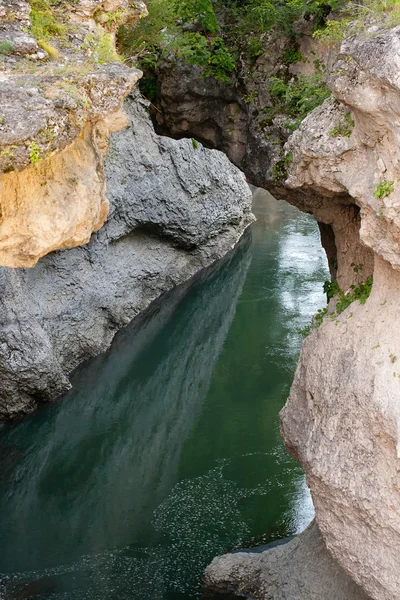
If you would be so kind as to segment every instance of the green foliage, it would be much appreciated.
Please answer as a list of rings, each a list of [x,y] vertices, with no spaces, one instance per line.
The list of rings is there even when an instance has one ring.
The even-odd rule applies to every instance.
[[[292,153],[287,153],[284,158],[278,161],[273,167],[273,173],[274,181],[277,183],[287,178],[287,169],[288,165],[293,161],[293,157]]]
[[[364,304],[368,298],[371,292],[373,281],[372,276],[369,276],[365,282],[361,283],[357,286],[352,285],[351,290],[346,294],[341,290],[339,290],[337,303],[336,304],[336,313],[339,314],[345,310],[351,303],[357,300],[362,304]]]
[[[385,179],[381,182],[377,184],[375,188],[374,195],[377,198],[382,199],[390,195],[394,190],[394,181],[389,181]]]
[[[192,143],[192,146],[194,150],[197,150],[199,148],[199,144],[197,140],[193,138],[191,139]]]
[[[99,64],[105,64],[111,62],[120,62],[121,60],[115,49],[115,48],[112,36],[107,33],[100,36],[97,42],[94,52],[95,57]]]
[[[355,124],[353,120],[349,111],[347,111],[344,116],[344,121],[341,121],[328,133],[332,136],[336,137],[341,136],[350,137],[353,128]]]
[[[279,32],[283,32],[293,38],[297,36],[293,26],[295,22],[302,17],[305,17],[308,21],[311,17],[316,27],[324,24],[326,17],[330,11],[339,8],[344,2],[344,0],[279,0],[272,1],[265,0],[245,0],[236,4],[241,5],[237,8],[236,13],[245,29],[258,33],[264,33],[273,29]]]
[[[123,52],[128,59],[139,58],[142,62],[146,57],[148,64],[143,65],[146,67],[150,64],[154,67],[158,59],[159,54],[166,52],[169,44],[175,40],[179,33],[179,29],[176,25],[176,15],[174,11],[174,4],[168,0],[153,0],[147,3],[148,16],[142,19],[134,26],[124,25],[120,28],[119,37],[119,42]]]
[[[204,33],[209,33],[214,34],[220,30],[219,24],[213,8],[211,0],[176,0],[174,4],[174,11],[177,18],[181,20],[184,24],[191,23],[196,23],[201,26]]]
[[[258,95],[256,90],[253,88],[251,89],[250,89],[248,94],[244,96],[243,97],[243,101],[247,104],[253,103],[257,99]]]
[[[285,50],[282,58],[285,65],[295,64],[296,63],[305,60],[303,56],[300,51],[292,47],[290,47]]]
[[[98,34],[86,34],[82,48],[83,49],[91,50],[92,59],[99,64],[106,64],[110,62],[121,62],[121,58],[117,52],[114,43],[112,35],[108,33],[102,33]]]
[[[328,309],[326,306],[325,308],[321,309],[320,308],[314,316],[314,324],[315,328],[319,328],[322,324],[324,317],[327,313]]]
[[[225,47],[223,39],[219,37],[211,41],[210,56],[204,75],[213,77],[226,82],[230,82],[230,75],[234,70],[235,66],[235,62],[232,56]]]
[[[41,150],[39,145],[34,141],[32,141],[29,145],[28,147],[29,155],[30,162],[36,167],[41,159]]]
[[[358,264],[354,263],[351,263],[351,267],[352,267],[354,272],[357,273],[363,269],[364,265],[362,263]]]
[[[324,282],[323,286],[323,290],[327,295],[327,297],[328,301],[334,297],[334,296],[340,292],[340,288],[337,281],[335,280],[332,281],[328,280]]]
[[[66,27],[57,16],[50,0],[28,0],[31,7],[30,19],[31,21],[31,31],[33,36],[38,39],[45,39],[54,36],[63,36],[66,32]]]
[[[11,43],[7,41],[1,41],[0,44],[0,55],[9,55],[12,53],[13,49],[13,47]]]
[[[95,11],[94,16],[95,21],[101,24],[104,28],[109,29],[121,22],[128,11],[125,9],[118,8],[113,11],[103,12],[105,11],[99,10]]]
[[[360,283],[356,286],[352,285],[347,293],[342,290],[336,280],[332,281],[328,280],[323,283],[323,290],[327,295],[328,303],[332,298],[336,298],[335,311],[330,314],[333,319],[339,315],[355,301],[357,300],[363,305],[370,295],[373,283],[373,278],[371,274],[364,282]],[[327,306],[323,309],[319,309],[309,325],[297,332],[304,337],[310,334],[313,329],[320,327],[323,322],[325,315],[329,312]],[[352,264],[354,271],[362,269],[363,265]]]
[[[133,29],[125,26],[120,30],[120,43],[125,55],[129,58],[135,57],[139,59],[139,66],[145,71],[154,70],[160,59],[170,56],[171,52],[188,63],[205,68],[202,75],[228,82],[235,67],[235,62],[233,57],[226,47],[223,38],[214,35],[220,30],[211,0],[179,0],[171,3],[167,0],[152,0],[148,5],[149,15],[141,20]],[[188,25],[188,30],[177,25]]]
[[[184,59],[189,64],[196,65],[204,68],[203,76],[210,77],[226,82],[230,82],[230,75],[233,71],[235,67],[235,62],[232,56],[225,47],[223,39],[219,37],[208,39],[199,33],[186,33],[175,46],[177,56]]]
[[[327,314],[328,308],[326,307],[322,309],[319,309],[312,319],[311,323],[303,328],[298,330],[298,333],[303,337],[307,337],[311,333],[313,329],[319,328],[322,325],[324,317]]]
[[[263,51],[263,47],[261,41],[256,37],[250,37],[247,41],[246,48],[246,52],[247,56],[251,59],[255,59],[262,55]]]
[[[322,74],[318,72],[311,76],[302,75],[292,78],[287,82],[282,78],[275,76],[271,77],[270,82],[270,94],[274,104],[265,108],[264,112],[272,118],[275,114],[284,113],[293,119],[293,122],[288,123],[289,128],[293,130],[297,128],[308,113],[321,104],[324,100],[330,96],[330,91],[322,80]]]
[[[326,281],[323,287],[324,291],[327,295],[328,301],[336,296],[336,315],[342,313],[350,304],[356,300],[360,301],[361,305],[365,303],[371,292],[373,280],[372,276],[370,276],[362,283],[358,284],[358,286],[352,285],[346,294],[339,286],[337,281]],[[357,265],[352,262],[353,269],[356,273],[363,265]]]
[[[329,47],[334,47],[344,39],[347,28],[349,23],[349,19],[342,19],[340,20],[327,20],[325,27],[317,30],[313,32],[313,37],[325,43]]]

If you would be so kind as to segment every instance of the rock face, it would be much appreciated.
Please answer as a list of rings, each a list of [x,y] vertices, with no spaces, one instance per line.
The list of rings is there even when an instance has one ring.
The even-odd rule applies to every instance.
[[[4,175],[0,184],[0,265],[12,267],[33,267],[39,258],[54,249],[68,248],[78,246],[88,242],[93,232],[98,230],[104,223],[108,215],[109,203],[106,197],[106,187],[104,173],[104,157],[108,149],[108,142],[110,133],[125,126],[127,122],[126,115],[115,113],[102,121],[98,121],[95,125],[87,124],[77,139],[64,150],[39,163],[20,172],[14,171]]]
[[[210,147],[219,149],[226,153],[232,162],[244,171],[249,182],[256,186],[269,189],[279,179],[277,169],[283,158],[283,145],[293,131],[286,124],[292,120],[288,115],[271,114],[272,102],[270,90],[271,77],[284,73],[288,79],[296,75],[311,75],[316,72],[314,64],[316,55],[328,66],[333,60],[334,52],[323,50],[317,41],[312,38],[312,23],[304,20],[299,24],[299,45],[304,59],[293,64],[288,64],[285,58],[285,52],[291,46],[286,36],[264,35],[262,53],[251,65],[240,57],[238,67],[230,82],[221,81],[210,77],[205,79],[200,68],[178,60],[165,61],[157,67],[156,72],[158,86],[157,109],[152,114],[160,132],[176,137],[194,137]]]
[[[22,56],[35,55],[39,50],[36,39],[29,33],[30,21],[29,17],[30,11],[30,6],[26,0],[0,0],[0,45],[2,49],[1,54],[11,53]]]
[[[130,69],[116,61],[118,57],[113,46],[113,29],[119,24],[114,15],[120,16],[120,21],[134,20],[146,12],[142,2],[119,0],[100,2],[85,0],[70,3],[70,14],[72,21],[79,13],[82,18],[72,26],[60,9],[55,9],[52,18],[63,35],[47,41],[35,40],[30,32],[30,5],[24,1],[0,0],[0,161],[0,266],[33,267],[39,258],[52,250],[77,246],[86,243],[93,232],[103,225],[108,211],[104,181],[104,157],[107,150],[109,133],[127,124],[118,114],[125,97],[141,75],[141,71]],[[89,19],[99,14],[108,17],[113,13],[112,26],[107,21],[103,26]],[[82,16],[87,13],[87,22]]]
[[[41,259],[34,269],[0,269],[0,286],[3,291],[0,301],[0,369],[2,385],[0,392],[0,417],[4,419],[21,415],[33,409],[40,402],[53,399],[70,387],[68,375],[82,361],[107,349],[115,333],[158,296],[224,255],[235,243],[253,218],[251,211],[251,194],[243,176],[221,152],[204,149],[201,145],[196,150],[189,140],[175,141],[155,135],[147,111],[147,103],[130,96],[125,106],[131,124],[124,130],[113,134],[106,164],[106,181],[110,203],[110,218],[86,246],[53,253]]]
[[[160,87],[160,95],[159,112],[154,112],[154,118],[158,122],[160,131],[177,138],[192,136],[213,148],[217,148],[226,153],[231,160],[245,172],[248,179],[252,184],[262,187],[269,181],[273,181],[273,166],[279,159],[282,146],[281,135],[286,140],[290,132],[279,125],[269,127],[269,139],[258,122],[262,119],[262,112],[259,119],[252,118],[252,111],[257,112],[253,106],[249,106],[243,99],[246,95],[246,87],[238,82],[232,84],[202,77],[201,69],[179,61],[175,63],[163,63],[158,70],[158,79]],[[265,79],[273,72],[272,68],[268,75],[264,74]]]
[[[290,189],[299,191],[320,220],[332,224],[336,245],[342,248],[338,269],[338,281],[349,283],[354,277],[350,263],[364,262],[363,277],[373,271],[374,282],[371,295],[364,305],[355,302],[336,318],[326,318],[320,328],[315,330],[304,343],[289,400],[282,412],[282,433],[287,447],[302,462],[316,507],[316,518],[327,547],[344,569],[376,600],[394,600],[399,598],[400,576],[400,395],[398,362],[400,354],[400,247],[400,172],[398,153],[400,84],[398,78],[399,67],[400,31],[398,27],[363,40],[353,38],[345,41],[330,84],[334,94],[346,108],[327,102],[308,117],[289,142],[288,147],[294,158],[287,183]],[[344,220],[343,205],[357,209],[359,229]],[[351,125],[346,136],[337,132],[346,122]],[[364,259],[354,252],[364,247]],[[342,211],[342,225],[338,220],[338,211]]]
[[[206,586],[216,591],[231,593],[260,600],[369,600],[363,590],[352,581],[332,558],[325,546],[317,525],[313,522],[304,533],[285,544],[260,553],[246,552],[238,552],[217,557],[206,570],[204,580]]]

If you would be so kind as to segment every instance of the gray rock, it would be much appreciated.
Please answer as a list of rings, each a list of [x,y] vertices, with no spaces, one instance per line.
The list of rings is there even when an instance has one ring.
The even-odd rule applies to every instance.
[[[32,269],[0,268],[0,284],[2,291],[0,303],[0,375],[2,383],[0,394],[0,418],[16,417],[34,409],[37,403],[53,399],[70,387],[68,376],[78,364],[108,348],[116,332],[163,292],[186,280],[199,270],[224,255],[236,242],[253,218],[251,211],[251,194],[243,175],[220,152],[194,148],[189,140],[175,141],[157,136],[153,131],[144,102],[130,97],[125,105],[132,124],[129,129],[113,135],[106,167],[108,195],[111,205],[109,222],[85,246],[49,254]]]
[[[353,582],[333,559],[326,548],[317,525],[313,522],[303,533],[287,543],[261,553],[252,553],[244,552],[224,555],[216,558],[205,571],[205,585],[213,590],[228,592],[258,600],[368,600],[368,596]]]

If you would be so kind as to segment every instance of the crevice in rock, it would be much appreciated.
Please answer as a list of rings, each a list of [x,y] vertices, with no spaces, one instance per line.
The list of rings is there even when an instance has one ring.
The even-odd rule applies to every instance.
[[[336,245],[334,232],[332,226],[328,224],[318,221],[318,225],[320,233],[321,241],[323,247],[327,256],[329,269],[332,281],[337,279],[338,264],[337,249]]]

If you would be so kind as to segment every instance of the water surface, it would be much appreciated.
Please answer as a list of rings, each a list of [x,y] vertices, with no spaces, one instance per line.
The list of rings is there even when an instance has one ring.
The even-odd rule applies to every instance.
[[[301,470],[285,451],[280,439],[278,414],[288,393],[301,340],[297,332],[325,302],[321,284],[327,277],[326,261],[320,245],[316,223],[308,216],[258,190],[253,207],[258,219],[233,253],[189,285],[183,286],[164,298],[118,335],[111,350],[78,370],[73,377],[74,389],[61,401],[40,409],[21,423],[0,430],[0,595],[9,600],[22,598],[84,600],[189,600],[201,594],[201,572],[214,556],[235,547],[267,542],[301,531],[312,518],[313,509]]]

